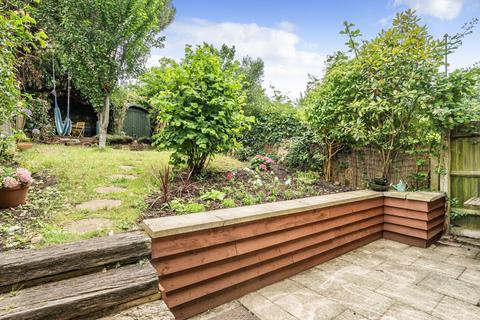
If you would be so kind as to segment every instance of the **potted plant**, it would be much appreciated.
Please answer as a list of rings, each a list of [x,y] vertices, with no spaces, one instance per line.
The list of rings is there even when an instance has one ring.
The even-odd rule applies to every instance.
[[[25,203],[27,194],[30,186],[33,180],[30,172],[26,169],[22,168],[18,168],[0,167],[0,183],[1,181],[0,190],[0,209],[4,209],[18,206]]]
[[[25,126],[27,118],[31,116],[32,114],[31,110],[27,108],[22,108],[19,108],[16,116],[15,123],[15,128],[18,130],[23,130]]]
[[[33,144],[30,139],[26,135],[23,131],[17,131],[15,134],[15,138],[17,142],[17,146],[20,151],[23,151],[29,149],[33,146]]]
[[[384,178],[375,178],[369,181],[369,187],[371,190],[378,191],[388,191],[389,189],[389,181],[388,179],[383,177]]]

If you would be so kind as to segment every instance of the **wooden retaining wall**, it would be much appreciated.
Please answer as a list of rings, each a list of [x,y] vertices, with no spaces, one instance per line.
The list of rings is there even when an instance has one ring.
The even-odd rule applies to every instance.
[[[371,191],[355,191],[344,193],[237,208],[219,210],[192,215],[144,220],[144,228],[152,238],[152,263],[158,273],[162,297],[177,319],[184,319],[307,269],[383,237],[402,242],[423,247],[427,246],[441,234],[444,215],[439,213],[444,205],[444,197],[440,194],[425,193],[412,199],[409,193],[397,193],[389,195]],[[384,213],[387,206],[390,214]]]

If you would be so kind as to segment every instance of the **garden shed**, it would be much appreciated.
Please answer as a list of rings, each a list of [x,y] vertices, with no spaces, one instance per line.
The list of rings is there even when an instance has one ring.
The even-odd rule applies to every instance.
[[[151,137],[151,127],[149,115],[147,110],[141,107],[137,106],[130,106],[126,112],[123,130],[127,135],[135,138],[146,137]]]

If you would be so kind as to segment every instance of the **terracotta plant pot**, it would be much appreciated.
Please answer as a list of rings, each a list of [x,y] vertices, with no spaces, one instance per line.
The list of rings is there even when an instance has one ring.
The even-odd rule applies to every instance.
[[[17,146],[20,151],[24,151],[28,149],[32,148],[33,144],[32,142],[19,142],[18,141]]]
[[[26,185],[19,186],[15,188],[4,188],[0,189],[0,209],[12,208],[26,203],[26,199],[30,184]]]

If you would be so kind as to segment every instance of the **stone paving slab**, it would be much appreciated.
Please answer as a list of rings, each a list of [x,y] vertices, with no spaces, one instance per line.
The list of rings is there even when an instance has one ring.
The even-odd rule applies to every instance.
[[[258,291],[258,292],[270,301],[282,307],[286,311],[295,317],[301,319],[316,319],[320,320],[325,319],[332,319],[344,311],[345,307],[341,304],[319,295],[315,292],[305,287],[298,284],[291,280],[288,279],[262,289]]]
[[[465,271],[465,267],[450,263],[436,260],[429,259],[428,257],[421,257],[415,261],[412,265],[416,267],[423,268],[431,272],[443,274],[450,277],[457,278]]]
[[[100,187],[95,189],[95,192],[101,194],[108,194],[113,193],[124,192],[128,190],[126,188],[116,187],[111,186],[109,187]]]
[[[449,297],[445,296],[442,300],[437,306],[432,313],[432,315],[440,319],[449,320],[480,320],[480,308],[471,304]]]
[[[89,218],[85,219],[74,221],[66,225],[64,228],[65,231],[70,233],[81,234],[108,229],[112,228],[114,224],[111,220],[104,218]]]
[[[454,264],[456,265],[465,267],[477,270],[477,271],[480,270],[480,260],[475,258],[466,257],[455,255],[450,255],[445,261],[445,262]]]
[[[165,303],[161,300],[155,301],[138,306],[122,311],[114,315],[101,318],[100,320],[173,320],[175,319],[173,315],[169,310]]]
[[[462,246],[457,246],[440,244],[435,247],[434,251],[439,251],[443,252],[448,253],[462,257],[474,257],[480,253],[480,249],[475,248],[470,248]]]
[[[467,268],[460,276],[458,279],[462,281],[468,282],[474,284],[480,284],[480,271]]]
[[[443,294],[472,304],[477,305],[480,301],[480,284],[476,285],[452,278],[436,274],[431,274],[426,278],[419,283],[419,286],[425,287]]]
[[[442,299],[443,295],[433,290],[412,284],[393,284],[387,282],[381,287],[375,291],[380,294],[388,297],[394,300],[405,304],[418,310],[423,311],[427,313],[432,311],[440,301]]]
[[[480,320],[480,271],[475,266],[476,258],[472,257],[477,247],[467,248],[461,246],[438,245],[428,249],[414,248],[387,240],[380,240],[317,266],[287,279],[261,289],[193,318],[195,320],[236,320],[236,314],[248,315],[247,310],[260,320],[313,320],[320,319],[353,320],[378,319],[387,320]],[[158,318],[115,318],[115,320],[157,319]],[[466,266],[458,265],[467,260]]]
[[[76,208],[78,210],[97,211],[97,210],[114,208],[122,205],[122,201],[121,200],[99,199],[94,199],[96,200],[91,200],[87,202],[77,205]]]
[[[254,292],[239,299],[240,303],[243,305],[259,318],[263,320],[296,320],[298,319],[284,310],[278,305],[272,302],[257,292]]]
[[[424,312],[418,310],[410,306],[401,304],[394,304],[381,318],[381,320],[437,320],[439,319]]]

